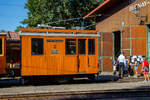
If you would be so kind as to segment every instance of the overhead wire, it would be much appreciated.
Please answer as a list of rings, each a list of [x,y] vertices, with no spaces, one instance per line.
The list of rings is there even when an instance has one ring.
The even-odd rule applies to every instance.
[[[49,22],[44,25],[48,25],[53,24],[56,23],[54,24],[62,22],[66,22],[70,21],[83,19],[84,21],[83,17],[76,17],[78,18],[73,18],[64,20],[60,20],[52,22]],[[88,17],[94,17],[101,16],[103,14],[98,14],[96,15],[92,15]],[[97,24],[92,24],[84,27],[86,27],[87,28],[95,25]]]

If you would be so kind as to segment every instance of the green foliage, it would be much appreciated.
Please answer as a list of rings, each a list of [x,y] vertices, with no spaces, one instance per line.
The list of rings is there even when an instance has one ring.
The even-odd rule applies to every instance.
[[[22,21],[22,24],[27,24],[27,27],[37,27],[38,24],[46,24],[52,26],[59,26],[69,28],[76,26],[80,26],[83,25],[83,21],[82,17],[84,16],[97,7],[103,0],[27,0],[27,3],[25,4],[25,8],[28,9],[28,18]],[[95,23],[94,21],[90,20],[85,20],[84,23],[84,25],[89,25]],[[70,20],[67,19],[71,19],[73,18],[77,18],[79,19]],[[67,20],[69,21],[61,21],[63,20]]]
[[[15,30],[15,32],[19,32],[19,28],[25,28],[22,26],[18,26]]]

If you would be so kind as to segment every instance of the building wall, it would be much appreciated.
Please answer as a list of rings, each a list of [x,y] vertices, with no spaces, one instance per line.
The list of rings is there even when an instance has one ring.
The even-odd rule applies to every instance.
[[[124,52],[125,56],[130,56],[137,55],[147,56],[147,26],[146,28],[145,24],[150,24],[150,1],[148,0],[138,0],[131,4],[118,11],[109,17],[99,22],[96,26],[96,30],[100,33],[101,33],[100,44],[99,48],[100,46],[99,52],[101,52],[101,55],[99,55],[100,59],[100,66],[102,71],[112,71],[112,60],[115,58],[111,58],[115,55],[113,51],[114,51],[114,38],[112,34],[112,36],[108,36],[106,41],[105,38],[102,37],[108,34],[106,33],[114,34],[114,32],[119,31],[120,31],[121,37],[121,46],[120,50]],[[137,3],[140,7],[140,12],[138,16],[138,18],[134,13],[133,8],[134,8]],[[110,10],[107,14],[109,15],[109,13],[114,12]],[[143,23],[142,24],[144,25],[141,25],[141,21],[145,22]],[[123,4],[121,5],[117,5],[119,6],[123,6]],[[113,40],[108,42],[108,40]],[[140,72],[140,69],[137,70]],[[147,18],[145,17],[146,15],[147,17]],[[124,22],[124,26],[123,24]],[[109,43],[109,45],[107,44]],[[119,7],[118,8],[119,10]],[[139,17],[140,16],[142,17]]]
[[[148,0],[138,0],[134,2],[135,3],[130,4],[122,9],[118,11],[114,14],[113,15],[108,15],[111,14],[111,11],[112,13],[114,9],[112,7],[112,11],[111,9],[110,12],[108,11],[107,11],[108,13],[105,14],[110,16],[111,17],[108,17],[102,21],[97,24],[96,26],[96,30],[100,32],[111,32],[121,30],[123,21],[125,24],[123,25],[127,26],[134,25],[139,25],[142,19],[145,23],[143,24],[149,24],[150,22],[150,1]],[[135,15],[133,10],[136,4],[137,4],[141,7],[140,8],[139,16],[147,16],[147,20],[146,22],[146,17],[136,17],[136,15]],[[116,9],[119,8],[117,9],[121,8],[119,7],[124,5],[123,3],[122,5],[118,5],[118,7],[116,6]]]

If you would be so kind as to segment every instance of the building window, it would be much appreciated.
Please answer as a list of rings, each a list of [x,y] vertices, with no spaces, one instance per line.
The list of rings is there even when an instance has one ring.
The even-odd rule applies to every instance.
[[[3,48],[2,44],[3,46],[2,42],[2,39],[0,39],[0,55],[2,55]]]
[[[95,55],[95,40],[93,39],[89,39],[88,42],[88,54],[91,55]]]
[[[71,55],[77,54],[76,53],[76,39],[66,39],[66,54]]]
[[[32,38],[32,52],[31,50],[33,56],[34,55],[42,55],[44,50],[43,49],[44,45],[43,47],[43,39],[39,38]]]
[[[78,42],[79,50],[79,54],[86,54],[86,47],[85,49],[86,44],[86,40],[84,39],[79,39]]]

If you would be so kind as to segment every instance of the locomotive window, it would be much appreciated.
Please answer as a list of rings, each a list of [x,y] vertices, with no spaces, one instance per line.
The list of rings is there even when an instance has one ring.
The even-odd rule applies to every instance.
[[[85,54],[86,52],[86,48],[85,50],[86,43],[85,45],[86,41],[85,39],[79,39],[78,42],[79,50],[79,54]]]
[[[66,54],[72,55],[76,54],[76,39],[66,39]]]
[[[2,39],[0,39],[0,55],[2,55],[2,49],[3,51],[2,46]]]
[[[88,54],[90,55],[94,55],[95,53],[95,40],[93,39],[89,39],[88,42]]]
[[[32,55],[42,55],[43,53],[43,39],[39,38],[32,38]]]

